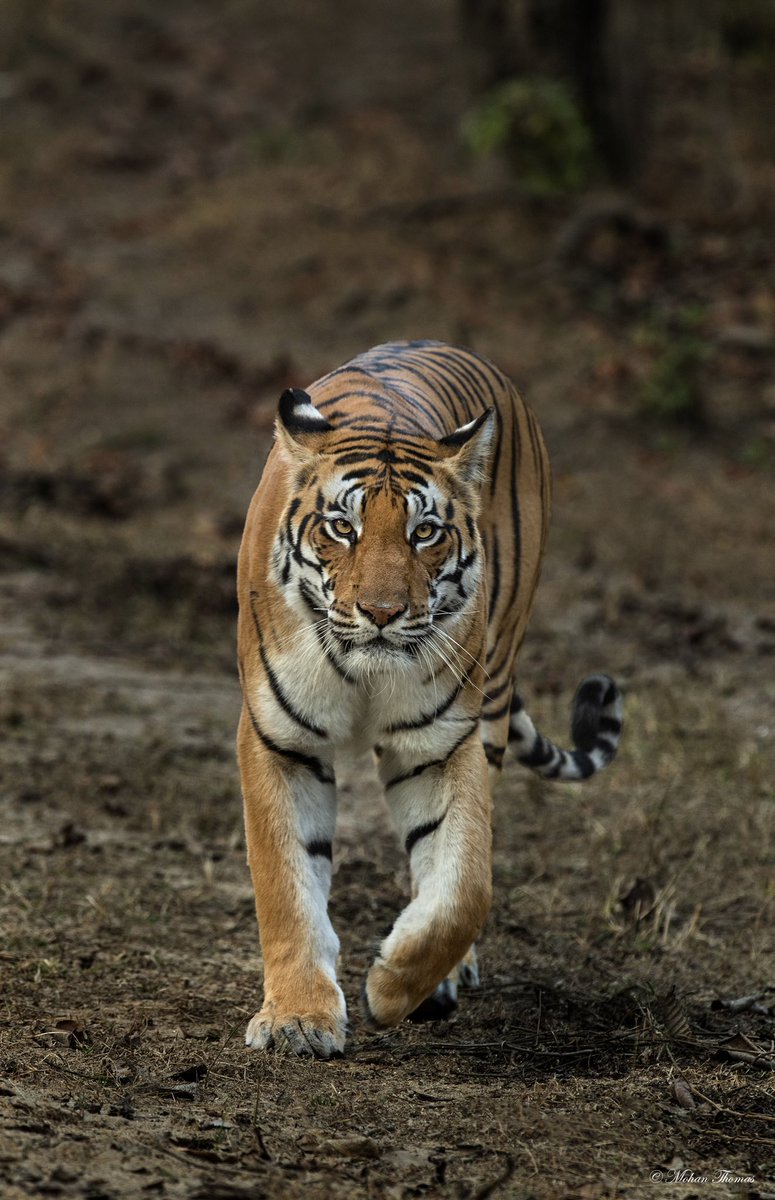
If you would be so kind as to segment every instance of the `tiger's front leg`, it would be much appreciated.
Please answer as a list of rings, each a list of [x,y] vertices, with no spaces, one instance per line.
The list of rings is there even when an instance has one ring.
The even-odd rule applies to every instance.
[[[250,1048],[277,1050],[326,1059],[343,1051],[346,1025],[346,1004],[335,978],[339,943],[327,913],[336,804],[333,773],[319,760],[307,755],[285,753],[262,734],[246,704],[239,726],[238,749],[245,805],[246,840],[254,890],[264,966],[264,1003],[248,1024],[245,1041]]]
[[[384,751],[379,765],[388,800],[411,863],[414,896],[393,926],[368,974],[363,996],[370,1017],[377,1025],[392,1026],[411,1014],[464,957],[483,926],[491,904],[491,809],[486,758],[475,728],[442,764],[423,767],[407,756],[391,751]]]

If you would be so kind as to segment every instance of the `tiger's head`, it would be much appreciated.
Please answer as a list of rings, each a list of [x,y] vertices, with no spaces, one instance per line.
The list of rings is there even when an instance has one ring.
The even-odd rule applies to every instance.
[[[272,569],[287,601],[314,621],[329,655],[349,674],[356,676],[409,666],[419,660],[430,664],[426,649],[463,667],[451,633],[466,615],[482,607],[483,552],[477,524],[481,485],[487,473],[494,420],[491,408],[440,440],[357,416],[339,427],[329,422],[305,391],[290,389],[281,397],[277,425],[277,445],[287,464],[290,496],[274,543]]]

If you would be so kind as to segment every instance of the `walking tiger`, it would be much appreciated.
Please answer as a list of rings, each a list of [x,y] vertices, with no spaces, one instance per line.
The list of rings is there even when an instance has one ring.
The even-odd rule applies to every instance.
[[[432,340],[379,345],[312,384],[306,392],[292,387],[280,399],[275,441],[250,507],[240,552],[238,649],[243,701],[238,737],[248,857],[255,894],[264,968],[264,1004],[247,1026],[246,1045],[326,1058],[342,1052],[346,1030],[346,1003],[335,974],[339,943],[327,913],[336,807],[336,753],[374,749],[386,797],[410,861],[413,896],[381,945],[364,984],[363,1006],[373,1024],[390,1027],[408,1016],[440,1015],[455,1005],[458,984],[479,982],[473,945],[491,905],[491,789],[510,741],[520,762],[550,780],[583,780],[612,761],[622,732],[622,702],[617,686],[604,674],[583,681],[574,700],[572,735],[576,749],[565,751],[537,732],[515,690],[515,660],[527,626],[539,574],[550,510],[550,476],[546,450],[536,418],[506,376],[480,355]]]

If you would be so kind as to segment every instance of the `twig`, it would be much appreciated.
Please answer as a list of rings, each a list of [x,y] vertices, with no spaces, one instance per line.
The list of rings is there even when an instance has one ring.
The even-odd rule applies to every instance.
[[[757,1054],[744,1051],[729,1050],[720,1045],[719,1051],[723,1052],[724,1056],[734,1061],[738,1061],[752,1064],[762,1069],[771,1071],[775,1070],[775,1060],[764,1057],[763,1053]]]
[[[248,1166],[240,1165],[231,1166],[225,1163],[210,1159],[206,1160],[188,1156],[163,1145],[157,1141],[152,1145],[154,1149],[185,1164],[190,1168],[195,1167],[202,1170],[214,1170],[234,1175],[257,1175],[263,1173],[257,1168],[252,1168]]]
[[[485,1200],[501,1185],[509,1180],[513,1174],[514,1170],[514,1163],[511,1156],[499,1151],[498,1154],[504,1154],[506,1161],[506,1165],[504,1171],[495,1179],[481,1186],[472,1193],[472,1200]]]
[[[729,1115],[746,1119],[753,1119],[775,1123],[775,1116],[761,1113],[746,1113],[731,1109],[719,1104],[711,1098],[705,1095],[694,1088],[693,1091],[700,1099],[712,1105],[716,1111]]]
[[[738,1013],[750,1010],[763,1015],[769,1015],[771,1011],[771,1006],[763,1005],[758,1003],[767,993],[775,990],[769,987],[757,993],[741,997],[725,999],[721,998],[713,1002],[711,1007],[715,1009],[723,1009],[733,1013]]]
[[[265,1161],[271,1161],[271,1157],[266,1147],[258,1121],[259,1092],[257,1088],[252,1118],[252,1131],[258,1147],[259,1154],[259,1158]]]
[[[241,1019],[240,1021],[234,1023],[227,1033],[222,1043],[217,1049],[210,1061],[206,1065],[206,1071],[200,1091],[200,1098],[204,1096],[206,1088],[215,1066],[223,1055],[227,1046],[242,1023]]]
[[[726,1134],[714,1128],[710,1128],[702,1132],[711,1133],[714,1137],[718,1137],[724,1140],[749,1144],[753,1144],[775,1146],[775,1139],[769,1138],[746,1137]]]

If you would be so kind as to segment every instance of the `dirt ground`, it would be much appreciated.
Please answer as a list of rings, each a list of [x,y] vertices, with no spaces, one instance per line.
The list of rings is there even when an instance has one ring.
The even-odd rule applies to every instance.
[[[0,76],[0,1185],[2,1197],[301,1198],[775,1196],[775,791],[775,487],[775,280],[771,209],[761,200],[774,167],[742,135],[736,147],[747,187],[742,207],[715,221],[689,203],[652,209],[659,237],[577,221],[586,201],[531,202],[498,169],[468,162],[456,133],[466,99],[466,66],[450,6],[437,0],[337,4],[283,3],[64,0],[40,10],[23,59]],[[495,805],[495,906],[479,946],[484,980],[449,1021],[373,1034],[361,1022],[357,996],[375,944],[406,899],[406,866],[367,766],[356,764],[343,782],[332,903],[352,1024],[345,1058],[324,1065],[246,1053],[241,1035],[260,998],[260,964],[233,749],[239,697],[234,662],[234,569],[242,519],[267,449],[276,398],[374,343],[405,335],[470,343],[510,372],[538,409],[555,467],[555,518],[536,609],[522,659],[522,690],[545,731],[564,740],[571,694],[582,674],[604,668],[626,687],[627,732],[615,767],[587,785],[545,786],[509,765]],[[692,386],[702,396],[702,420],[675,422],[654,411],[653,394]]]

